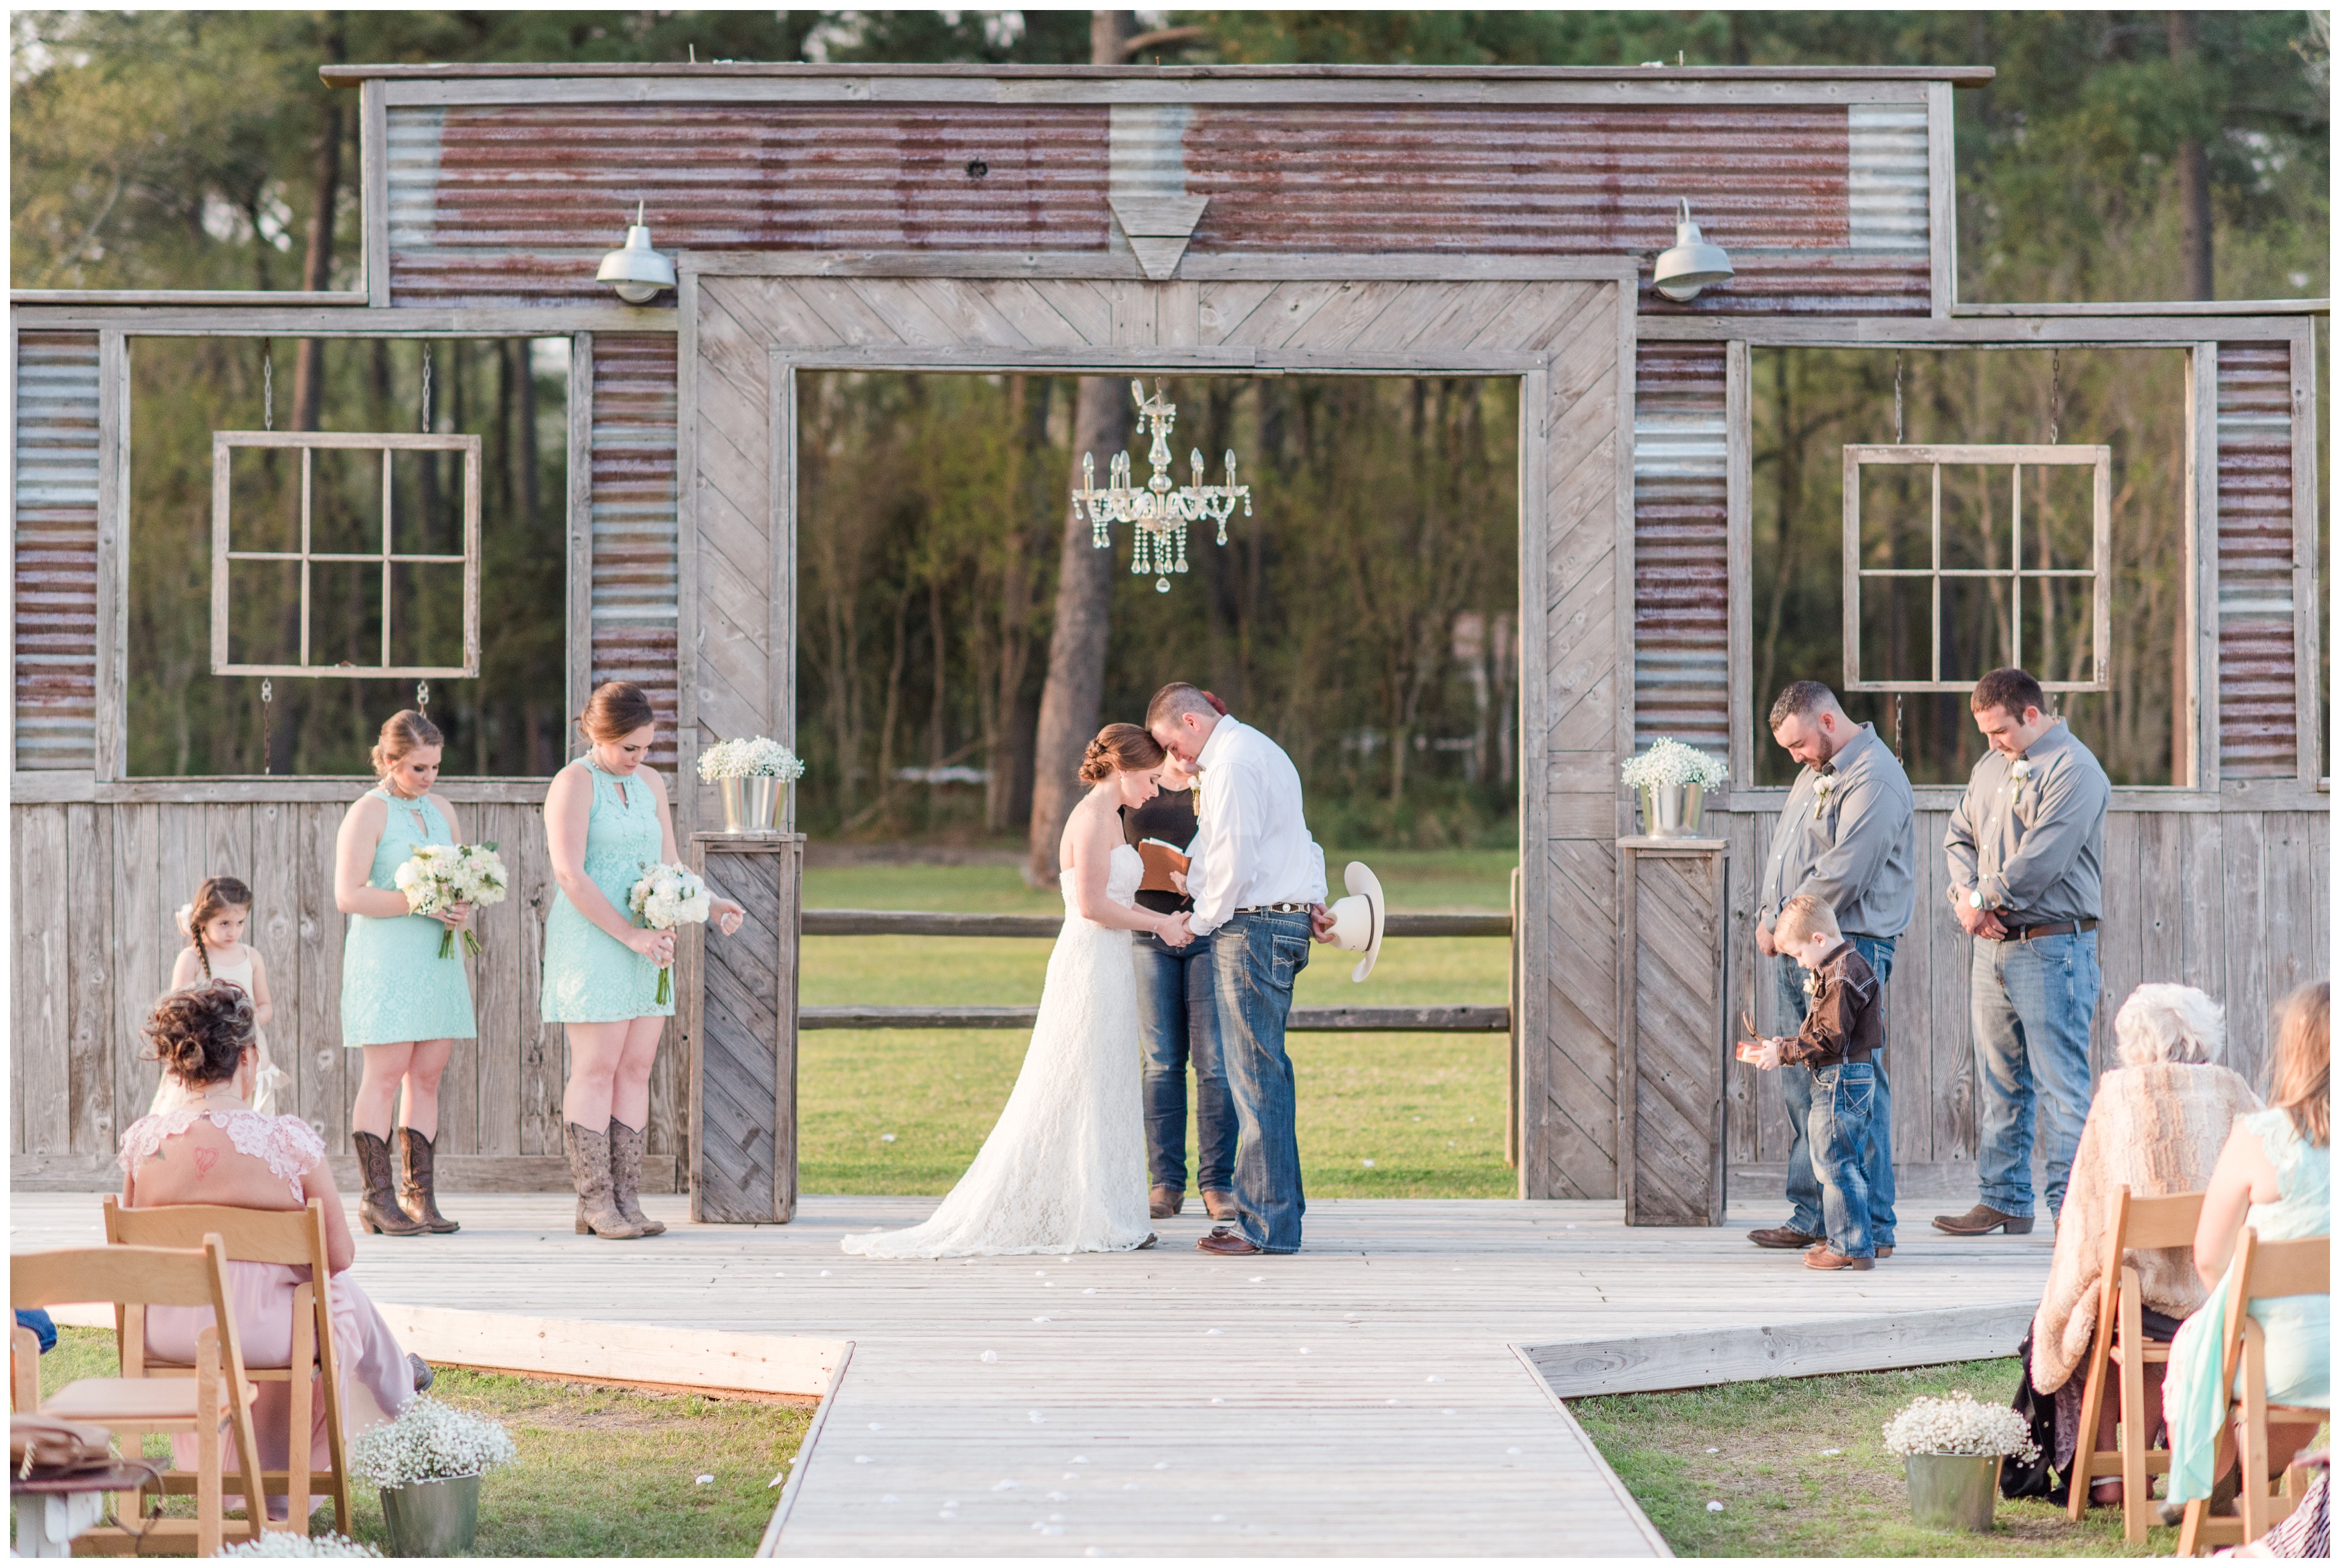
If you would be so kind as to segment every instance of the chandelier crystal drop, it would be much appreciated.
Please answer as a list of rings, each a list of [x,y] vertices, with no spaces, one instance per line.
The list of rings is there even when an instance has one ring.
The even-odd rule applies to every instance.
[[[1205,459],[1198,449],[1189,454],[1193,483],[1174,487],[1168,473],[1174,457],[1168,440],[1176,412],[1158,384],[1149,399],[1140,380],[1132,381],[1138,414],[1149,427],[1151,478],[1143,488],[1132,486],[1130,454],[1117,451],[1109,463],[1107,488],[1096,489],[1094,454],[1083,454],[1083,487],[1071,492],[1076,516],[1086,508],[1096,548],[1111,548],[1111,523],[1135,524],[1132,574],[1156,573],[1156,592],[1168,592],[1170,575],[1186,573],[1185,542],[1188,525],[1208,519],[1215,525],[1216,543],[1227,544],[1226,523],[1239,499],[1246,518],[1253,512],[1249,486],[1236,483],[1236,459],[1231,449],[1224,455],[1225,484],[1205,485]]]

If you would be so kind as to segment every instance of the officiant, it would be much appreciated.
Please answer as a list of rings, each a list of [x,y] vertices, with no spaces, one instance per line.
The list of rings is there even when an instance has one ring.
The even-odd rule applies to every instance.
[[[1175,950],[1147,932],[1133,935],[1138,1007],[1145,1044],[1144,1088],[1152,1218],[1164,1218],[1181,1213],[1187,1190],[1187,1073],[1192,1067],[1198,1144],[1195,1176],[1207,1213],[1215,1220],[1234,1220],[1236,1211],[1231,1193],[1238,1121],[1221,1060],[1209,936],[1199,937]],[[1158,794],[1141,807],[1121,809],[1125,836],[1145,862],[1145,875],[1135,898],[1142,907],[1166,914],[1193,909],[1184,877],[1199,829],[1197,773],[1172,753],[1161,765]]]

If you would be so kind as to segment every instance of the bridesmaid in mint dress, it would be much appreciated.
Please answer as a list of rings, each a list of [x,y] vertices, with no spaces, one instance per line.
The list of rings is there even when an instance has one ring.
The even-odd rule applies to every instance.
[[[654,712],[640,686],[610,682],[595,689],[579,722],[590,746],[586,755],[560,770],[547,794],[545,818],[551,867],[559,890],[546,922],[541,1018],[566,1026],[570,1070],[564,1094],[565,1145],[578,1197],[576,1230],[626,1240],[664,1230],[639,1208],[639,1185],[651,1070],[672,1004],[655,1001],[659,970],[673,962],[676,932],[641,928],[632,921],[628,895],[646,863],[680,861],[664,781],[643,763],[654,738]],[[720,898],[710,901],[711,922],[726,935],[737,930],[745,915],[739,904]]]
[[[419,713],[406,709],[384,723],[372,755],[380,784],[349,807],[336,838],[335,906],[349,917],[342,964],[341,1004],[343,1046],[363,1050],[363,1071],[352,1115],[352,1139],[364,1184],[360,1223],[370,1232],[402,1236],[457,1230],[435,1204],[434,1156],[439,1087],[455,1040],[477,1038],[465,961],[438,957],[442,932],[467,923],[470,906],[458,905],[434,917],[411,913],[392,878],[418,844],[462,843],[451,804],[433,793],[444,744],[441,732]],[[390,1138],[402,1088],[404,1105],[397,1125],[398,1169],[394,1178]]]

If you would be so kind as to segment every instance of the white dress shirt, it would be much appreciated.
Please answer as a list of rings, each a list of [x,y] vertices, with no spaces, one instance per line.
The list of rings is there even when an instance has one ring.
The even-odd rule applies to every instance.
[[[1189,926],[1197,936],[1215,931],[1239,909],[1282,902],[1321,903],[1327,888],[1323,852],[1304,825],[1301,781],[1287,754],[1264,735],[1226,715],[1217,720],[1197,759],[1200,825],[1188,882],[1194,902]]]

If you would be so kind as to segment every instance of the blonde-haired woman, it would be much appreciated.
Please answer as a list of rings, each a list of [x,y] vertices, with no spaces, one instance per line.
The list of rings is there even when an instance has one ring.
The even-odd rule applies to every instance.
[[[2154,982],[2136,989],[2113,1021],[2119,1066],[2100,1078],[2082,1131],[2057,1231],[2049,1281],[2033,1324],[2028,1372],[2034,1390],[2056,1398],[2057,1471],[2067,1473],[2076,1449],[2084,1379],[2078,1376],[2096,1330],[2110,1204],[2123,1185],[2137,1198],[2202,1191],[2236,1119],[2258,1109],[2259,1100],[2241,1076],[2219,1064],[2227,1034],[2220,1004],[2196,988]],[[2184,1248],[2128,1251],[2139,1276],[2147,1337],[2165,1342],[2201,1303],[2205,1293]],[[2161,1366],[2152,1362],[2145,1372],[2146,1408],[2137,1416],[2150,1429],[2160,1422]],[[2121,1413],[2117,1388],[2108,1384],[2095,1446],[2110,1449]],[[2123,1484],[2117,1478],[2095,1482],[2091,1501],[2108,1506],[2121,1502]]]
[[[432,792],[440,768],[444,737],[421,714],[406,709],[384,722],[372,755],[380,784],[350,805],[336,837],[335,907],[349,917],[342,964],[341,1004],[344,1046],[363,1051],[363,1069],[352,1115],[352,1139],[364,1185],[359,1220],[368,1232],[402,1236],[455,1231],[460,1226],[439,1212],[435,1201],[434,1147],[440,1083],[455,1040],[477,1038],[465,962],[438,957],[442,928],[460,929],[469,921],[470,906],[459,903],[432,917],[411,913],[392,878],[418,844],[462,843],[452,806]],[[399,1173],[394,1177],[390,1145],[393,1111],[398,1109]]]
[[[563,1097],[564,1142],[578,1201],[574,1228],[610,1239],[631,1239],[665,1229],[640,1209],[638,1198],[651,1070],[672,1002],[656,1001],[658,971],[674,962],[676,932],[636,927],[628,912],[630,892],[646,863],[675,863],[680,858],[664,781],[645,761],[655,738],[654,710],[640,685],[612,682],[596,687],[578,722],[590,745],[586,754],[560,770],[549,789],[544,812],[550,863],[559,890],[546,924],[540,1010],[542,1020],[565,1025],[570,1066]],[[725,935],[738,930],[746,912],[732,900],[710,899],[711,920]]]

